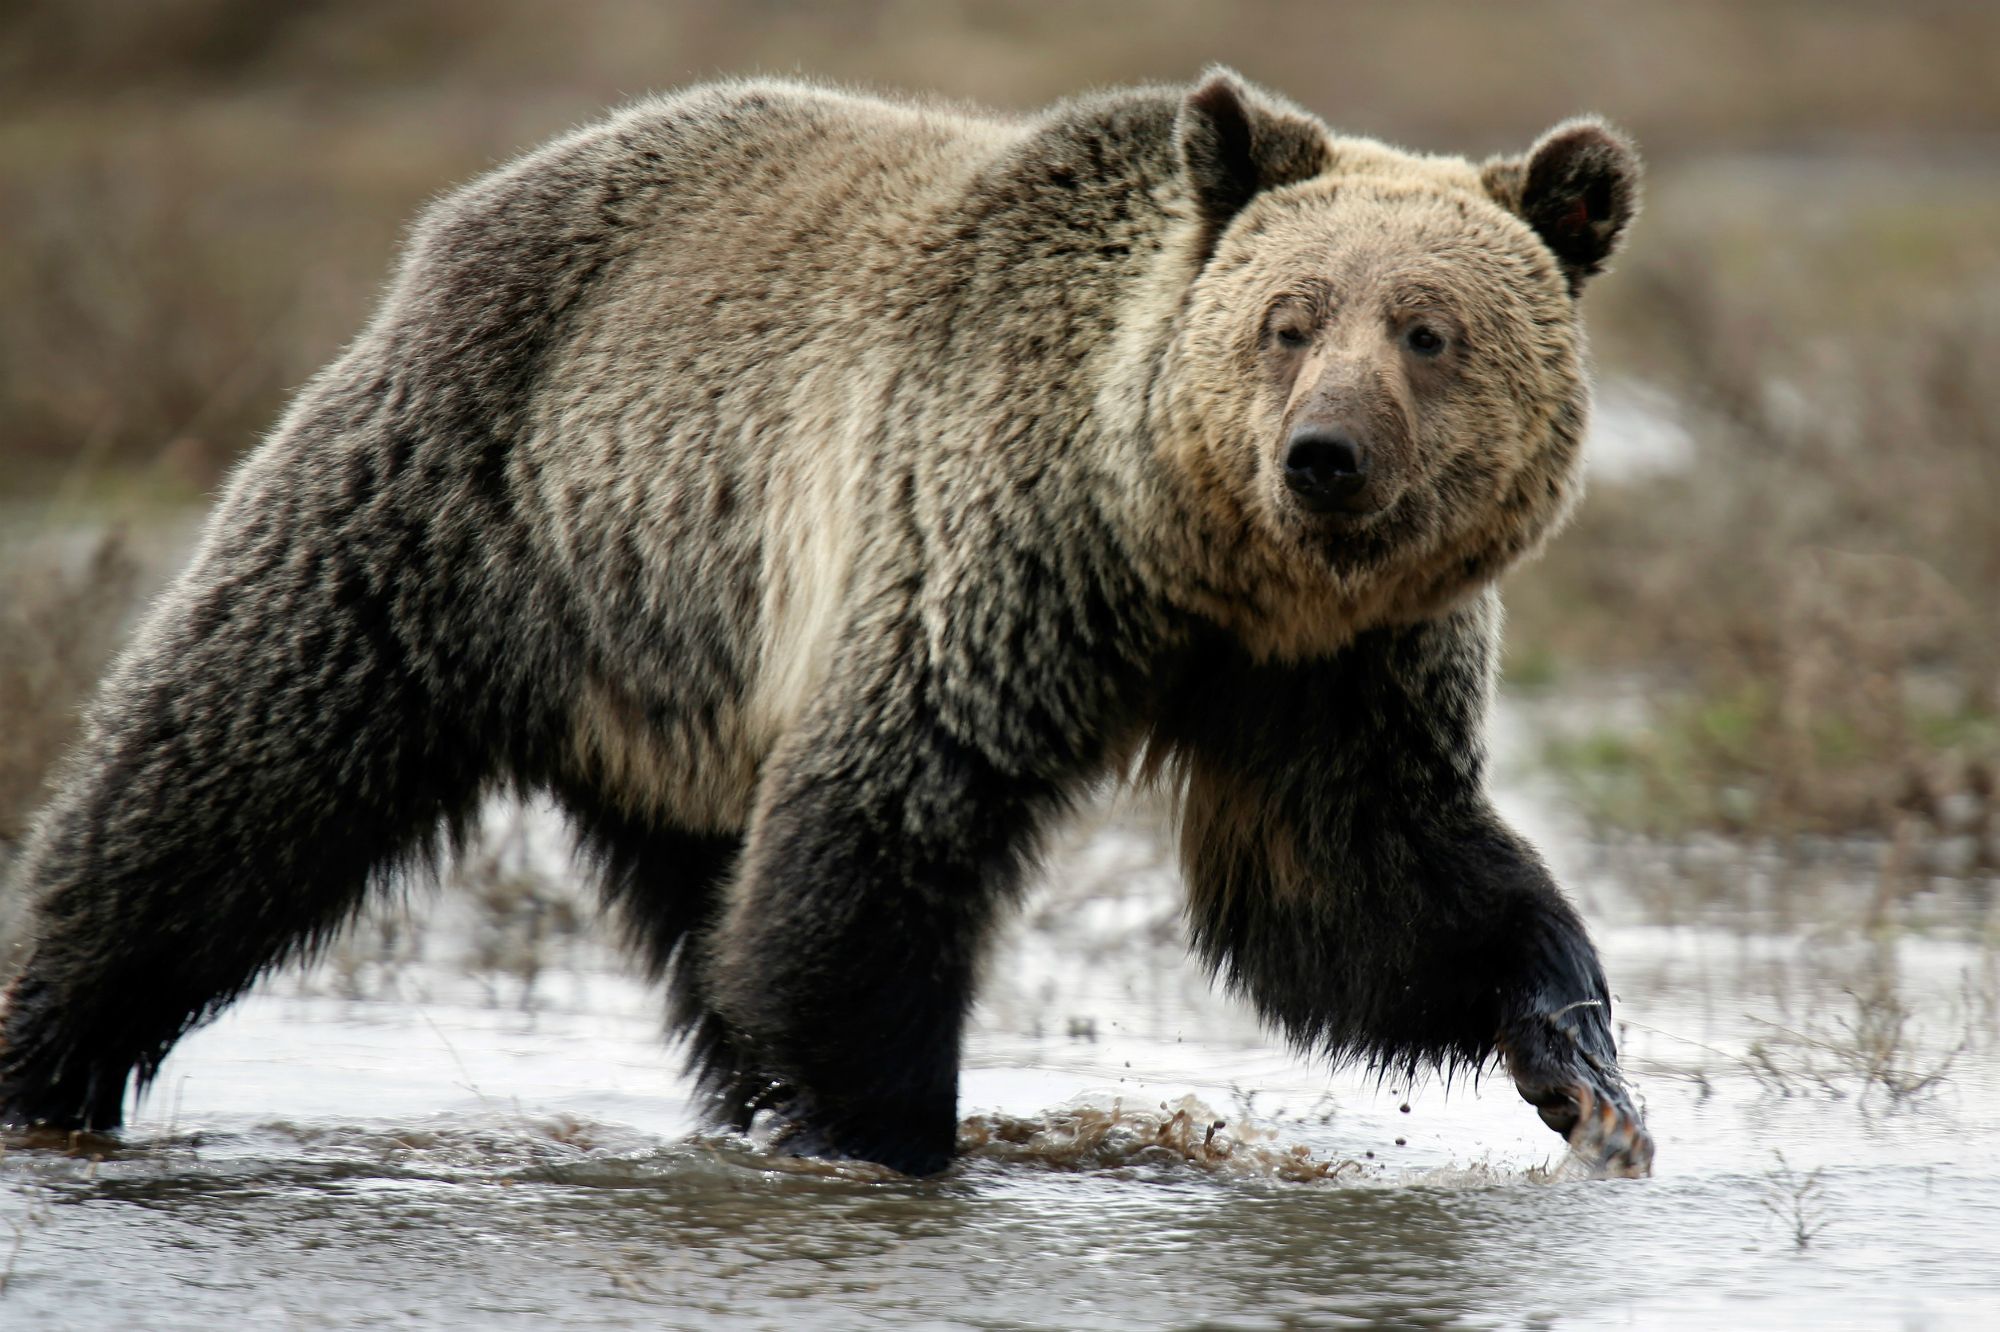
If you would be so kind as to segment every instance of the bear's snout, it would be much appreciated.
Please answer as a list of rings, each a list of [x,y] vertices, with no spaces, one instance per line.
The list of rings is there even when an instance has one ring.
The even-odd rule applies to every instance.
[[[1294,432],[1289,441],[1284,461],[1284,477],[1288,488],[1305,508],[1316,514],[1364,512],[1374,507],[1366,491],[1369,469],[1368,452],[1349,431],[1321,426],[1304,426]]]

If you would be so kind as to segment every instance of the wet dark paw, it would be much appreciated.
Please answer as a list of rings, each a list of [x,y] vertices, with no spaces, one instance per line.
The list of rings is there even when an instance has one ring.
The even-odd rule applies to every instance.
[[[956,1121],[947,1114],[945,1133],[919,1130],[909,1117],[887,1112],[830,1116],[816,1109],[808,1097],[799,1096],[776,1111],[778,1121],[768,1141],[775,1150],[794,1156],[869,1162],[918,1178],[940,1174],[952,1164]]]
[[[1599,1178],[1641,1178],[1650,1176],[1655,1148],[1642,1114],[1625,1085],[1612,1056],[1608,1032],[1583,1030],[1560,1015],[1537,1015],[1503,1038],[1500,1047],[1521,1097],[1536,1108],[1542,1121],[1565,1138],[1572,1153]]]
[[[909,1176],[922,1178],[941,1174],[952,1162],[952,1152],[926,1149],[911,1144],[882,1141],[858,1141],[851,1135],[836,1135],[814,1125],[793,1123],[782,1126],[773,1139],[773,1146],[788,1155],[838,1161],[861,1161],[883,1166]]]

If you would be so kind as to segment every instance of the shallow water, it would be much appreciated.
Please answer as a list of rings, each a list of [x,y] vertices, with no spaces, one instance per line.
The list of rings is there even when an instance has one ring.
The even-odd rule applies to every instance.
[[[748,1141],[697,1136],[686,1088],[658,1037],[657,999],[589,935],[544,942],[538,975],[493,970],[481,920],[462,899],[433,903],[431,929],[395,955],[276,979],[178,1050],[121,1140],[11,1144],[0,1164],[0,1327],[1301,1328],[1352,1324],[1991,1327],[2000,1298],[1992,1260],[2000,1223],[2000,1087],[1992,1060],[1992,958],[1963,927],[1873,945],[1838,932],[1756,933],[1725,917],[1671,929],[1651,924],[1587,863],[1545,803],[1517,790],[1511,812],[1555,852],[1593,917],[1622,1003],[1623,1043],[1659,1145],[1656,1177],[1644,1182],[1583,1180],[1504,1080],[1413,1089],[1325,1071],[1280,1049],[1186,959],[1160,841],[1123,815],[1078,832],[991,968],[966,1057],[964,1161],[936,1182],[773,1157]],[[532,815],[521,855],[554,854]],[[1942,1068],[1945,1080],[1898,1097],[1883,1084],[1909,1085]]]

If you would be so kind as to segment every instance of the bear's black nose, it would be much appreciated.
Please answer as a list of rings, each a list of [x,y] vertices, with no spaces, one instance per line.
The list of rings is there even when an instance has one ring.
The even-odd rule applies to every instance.
[[[1307,509],[1317,513],[1354,509],[1356,497],[1367,480],[1367,459],[1362,447],[1347,433],[1308,426],[1292,435],[1285,460],[1285,478],[1289,487]]]

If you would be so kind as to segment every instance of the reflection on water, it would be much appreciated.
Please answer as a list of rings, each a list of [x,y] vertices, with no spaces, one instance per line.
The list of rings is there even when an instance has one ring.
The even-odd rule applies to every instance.
[[[739,1146],[662,1141],[574,1122],[503,1120],[390,1129],[269,1127],[168,1138],[97,1161],[19,1151],[8,1160],[9,1219],[28,1226],[5,1299],[19,1326],[190,1327],[254,1315],[262,1325],[646,1326],[1296,1327],[1349,1318],[1452,1323],[1593,1322],[1622,1311],[1652,1323],[1712,1326],[1739,1298],[1762,1301],[1761,1321],[1816,1323],[1834,1314],[1884,1324],[1913,1309],[1967,1315],[1978,1308],[1998,1192],[1976,1168],[1846,1167],[1831,1175],[1823,1247],[1798,1254],[1760,1211],[1767,1182],[1752,1162],[1636,1184],[1534,1183],[1506,1168],[1360,1183],[1296,1184],[1147,1161],[1062,1174],[977,1154],[942,1181],[915,1183],[854,1169],[780,1167]],[[1841,1131],[1845,1107],[1819,1106],[1812,1123],[1866,1151],[1866,1136]]]
[[[939,1181],[912,1182],[873,1168],[776,1159],[749,1140],[698,1135],[684,1085],[658,1040],[657,998],[588,940],[569,940],[534,973],[529,1002],[474,964],[484,926],[448,902],[420,948],[398,941],[394,971],[358,986],[353,960],[273,982],[184,1046],[122,1140],[12,1141],[0,1166],[0,1327],[1307,1328],[1358,1321],[1449,1325],[1978,1326],[1996,1298],[1991,1237],[2000,1231],[2000,1099],[1977,979],[1991,954],[1937,935],[1842,949],[1804,935],[1616,924],[1603,930],[1630,1059],[1660,1144],[1657,1178],[1643,1182],[1583,1182],[1505,1083],[1409,1087],[1326,1073],[1278,1048],[1184,957],[1171,875],[1154,836],[1116,818],[1081,830],[992,968],[967,1054],[961,1163]],[[1943,1084],[1898,1097],[1838,1052],[1843,1039],[1881,1054],[1882,1031],[1866,1027],[1864,974],[1890,986],[1906,1017],[1891,1053],[1915,1070],[1957,1051]],[[1514,811],[1565,858],[1561,829],[1517,792]],[[1579,884],[1599,920],[1621,921],[1616,883]]]

